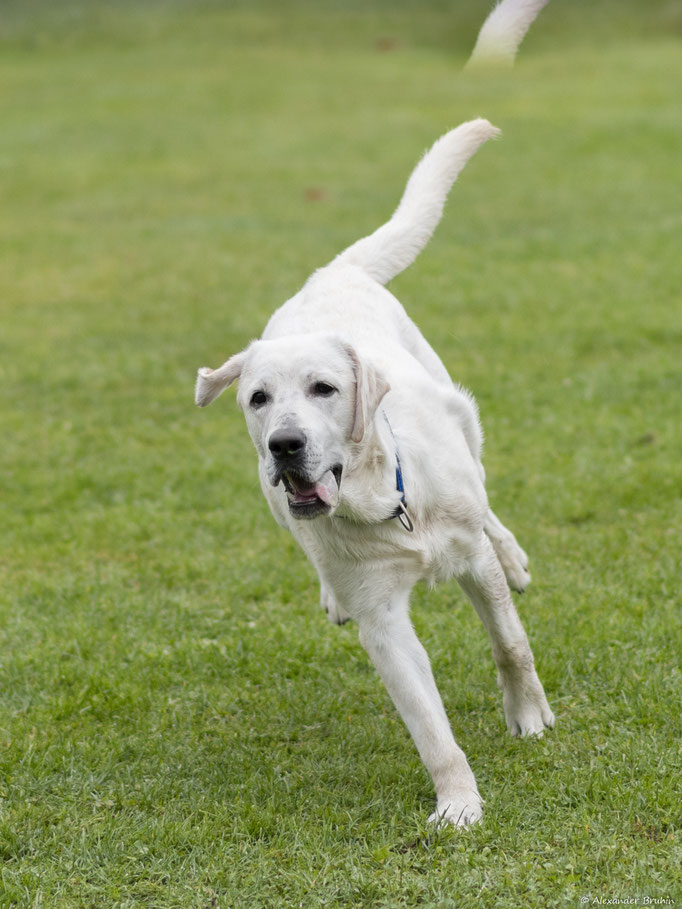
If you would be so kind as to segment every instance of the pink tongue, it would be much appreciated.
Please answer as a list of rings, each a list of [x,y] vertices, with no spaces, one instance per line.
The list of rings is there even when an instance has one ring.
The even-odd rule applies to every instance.
[[[337,481],[332,471],[328,470],[315,485],[314,491],[319,499],[331,507],[335,507],[338,503],[339,497],[339,490]]]

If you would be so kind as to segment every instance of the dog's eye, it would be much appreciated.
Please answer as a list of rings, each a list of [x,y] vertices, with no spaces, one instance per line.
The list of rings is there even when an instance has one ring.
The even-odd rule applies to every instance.
[[[324,397],[328,397],[335,393],[337,389],[331,385],[325,382],[316,382],[313,386],[312,390],[314,395]]]
[[[267,402],[268,398],[267,394],[261,390],[256,390],[252,395],[250,401],[251,406],[255,408],[261,407],[263,405]]]

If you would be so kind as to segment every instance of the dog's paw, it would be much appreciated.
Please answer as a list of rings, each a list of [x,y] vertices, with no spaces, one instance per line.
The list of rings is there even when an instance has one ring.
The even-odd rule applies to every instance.
[[[337,603],[333,595],[325,586],[321,586],[320,602],[322,607],[325,611],[329,620],[332,624],[341,625],[345,624],[351,618]]]
[[[528,568],[528,556],[518,543],[514,535],[491,514],[485,526],[485,530],[492,544],[499,561],[503,569],[507,582],[512,590],[522,593],[530,583],[531,577]]]
[[[507,728],[512,736],[541,736],[546,728],[552,728],[555,722],[555,718],[545,696],[544,690],[535,672],[531,676],[521,682],[503,685],[503,703]]]
[[[468,826],[479,821],[483,815],[482,800],[477,790],[463,789],[454,792],[447,796],[439,796],[435,810],[428,818],[429,822],[437,825],[450,824],[460,827]]]
[[[528,557],[525,551],[521,548],[512,533],[508,532],[508,536],[500,537],[492,542],[508,583],[511,589],[517,592],[522,593],[530,583],[531,577],[528,568]]]
[[[509,586],[513,590],[519,593],[523,593],[531,581],[531,576],[527,569],[528,562],[524,552],[519,547],[519,551],[523,556],[525,560],[525,565],[520,559],[516,560],[500,560]]]

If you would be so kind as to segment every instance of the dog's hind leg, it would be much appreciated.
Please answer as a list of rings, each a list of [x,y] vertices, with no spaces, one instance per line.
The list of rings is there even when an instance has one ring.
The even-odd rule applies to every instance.
[[[515,608],[497,556],[487,536],[482,533],[478,553],[471,562],[468,572],[457,579],[471,600],[491,639],[493,656],[498,669],[498,684],[503,693],[503,704],[507,726],[512,735],[538,735],[554,724],[554,717],[547,701],[544,690],[535,670],[533,656],[524,630]]]
[[[525,552],[518,543],[513,533],[505,527],[493,512],[489,509],[484,524],[484,531],[491,542],[509,585],[512,589],[518,592],[523,592],[530,582],[531,578],[528,568],[528,558]]]
[[[473,823],[482,816],[482,804],[474,777],[464,754],[455,741],[438,691],[434,681],[428,657],[411,624],[408,613],[408,591],[394,593],[384,606],[358,615],[361,643],[370,657],[411,734],[421,757],[433,779],[437,796],[436,810],[429,820],[436,821],[444,820],[459,826]]]
[[[511,531],[505,527],[493,512],[489,509],[485,519],[484,530],[490,540],[507,579],[509,586],[517,592],[523,592],[530,582],[531,578],[528,569],[528,558]],[[481,461],[483,441],[483,437],[478,416],[478,410],[474,399],[465,389],[455,387],[448,390],[445,400],[448,412],[456,421],[463,433],[472,457],[476,464],[481,481],[485,486],[485,470]]]

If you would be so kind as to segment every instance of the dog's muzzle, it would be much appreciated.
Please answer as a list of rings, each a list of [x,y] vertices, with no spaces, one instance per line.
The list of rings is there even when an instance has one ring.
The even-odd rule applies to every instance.
[[[306,463],[306,436],[301,430],[291,427],[274,432],[267,442],[275,467],[271,480],[273,487],[282,482],[286,491],[290,513],[294,518],[313,518],[323,514],[328,514],[338,503],[342,466],[337,465],[324,471],[321,475],[313,475]]]

